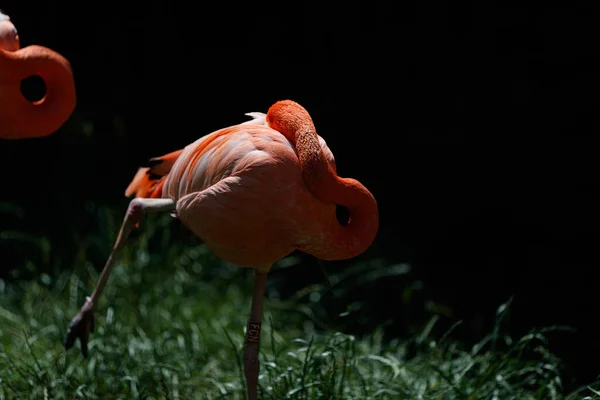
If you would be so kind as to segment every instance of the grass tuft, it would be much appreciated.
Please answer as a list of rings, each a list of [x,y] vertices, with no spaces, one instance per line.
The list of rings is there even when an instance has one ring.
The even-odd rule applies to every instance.
[[[168,229],[156,229],[162,222],[158,218],[153,226],[149,221],[116,266],[97,309],[96,328],[89,343],[90,359],[82,359],[78,343],[70,352],[65,352],[63,342],[67,325],[95,284],[99,272],[86,261],[85,249],[78,256],[80,264],[53,276],[45,275],[44,279],[8,282],[0,281],[0,399],[245,399],[245,388],[242,360],[244,327],[249,313],[252,282],[249,272],[219,261],[203,246],[174,242]],[[547,334],[561,327],[534,331],[519,339],[503,334],[502,321],[510,303],[500,306],[497,315],[497,328],[475,346],[465,347],[451,338],[460,321],[438,339],[431,334],[437,318],[431,319],[413,339],[384,342],[382,328],[360,338],[337,331],[307,329],[303,321],[307,315],[279,307],[267,299],[260,355],[261,362],[260,393],[263,399],[450,399],[600,399],[597,383],[568,394],[563,392],[559,360],[547,350]],[[353,269],[331,279],[335,282],[344,282],[359,273]],[[384,277],[399,271],[379,271],[378,276]],[[107,238],[100,248],[110,248],[112,238]],[[418,351],[410,350],[418,342]]]

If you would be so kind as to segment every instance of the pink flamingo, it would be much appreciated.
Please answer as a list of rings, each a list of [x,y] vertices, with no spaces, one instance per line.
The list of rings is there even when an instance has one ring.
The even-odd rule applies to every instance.
[[[150,160],[148,167],[140,169],[125,192],[126,196],[134,195],[111,253],[94,290],[70,324],[65,343],[68,350],[79,337],[83,354],[87,356],[87,339],[94,326],[93,312],[116,259],[132,229],[138,224],[144,212],[169,212],[179,219],[219,257],[238,266],[255,269],[255,279],[250,316],[245,336],[244,367],[249,399],[256,400],[259,368],[258,352],[262,317],[262,303],[267,275],[273,263],[297,249],[325,260],[341,260],[359,255],[371,245],[378,229],[378,207],[375,199],[365,186],[353,179],[338,177],[333,155],[322,138],[318,136],[311,117],[303,107],[286,99],[271,106],[267,114],[249,113],[253,120],[219,130],[199,139],[181,150]],[[336,218],[336,205],[348,207],[350,220],[342,225]]]

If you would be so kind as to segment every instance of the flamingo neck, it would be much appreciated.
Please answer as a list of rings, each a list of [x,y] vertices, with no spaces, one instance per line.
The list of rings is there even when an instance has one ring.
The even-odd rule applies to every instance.
[[[14,52],[0,51],[0,137],[9,138],[21,138],[46,136],[56,131],[68,119],[75,107],[76,99],[74,80],[69,62],[59,54],[45,47],[32,45]],[[44,80],[46,88],[46,95],[39,101],[31,102],[25,98],[21,92],[20,86],[23,79],[35,75],[39,76]]]
[[[346,259],[359,255],[369,247],[374,239],[378,228],[378,210],[376,200],[364,185],[352,178],[340,178],[330,166],[320,146],[318,136],[311,117],[303,107],[292,101],[286,100],[275,103],[268,111],[266,118],[268,125],[283,134],[295,147],[300,163],[304,181],[311,193],[321,201],[347,207],[351,216],[347,225],[343,226],[337,223],[331,227],[329,232],[330,242],[325,246],[319,246],[317,257],[328,260]]]

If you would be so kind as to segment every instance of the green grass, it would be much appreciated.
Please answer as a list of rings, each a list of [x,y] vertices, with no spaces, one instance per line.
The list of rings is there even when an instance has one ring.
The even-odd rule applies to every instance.
[[[80,252],[77,265],[54,276],[43,274],[37,279],[9,283],[0,280],[0,399],[244,399],[245,391],[242,369],[243,332],[249,312],[252,276],[248,271],[220,262],[204,246],[192,245],[194,241],[177,244],[165,226],[167,218],[151,218],[141,226],[139,237],[132,241],[114,271],[96,312],[96,330],[90,339],[90,358],[84,361],[77,345],[66,353],[62,345],[67,325],[95,284],[98,273],[86,260],[95,252],[107,254],[114,237]],[[269,300],[267,295],[260,354],[261,362],[260,392],[264,399],[593,399],[600,397],[590,386],[573,393],[563,394],[560,373],[560,361],[546,350],[544,329],[513,340],[497,329],[475,346],[466,347],[452,340],[452,332],[439,338],[432,335],[433,318],[413,340],[397,339],[384,343],[382,331],[378,328],[366,337],[358,338],[340,332],[316,330],[300,304]],[[498,319],[503,317],[507,309],[499,308]]]

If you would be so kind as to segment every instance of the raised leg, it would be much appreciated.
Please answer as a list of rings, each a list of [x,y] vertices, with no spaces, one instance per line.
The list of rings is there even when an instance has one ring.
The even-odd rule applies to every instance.
[[[245,341],[244,362],[244,369],[248,392],[248,400],[256,400],[258,389],[258,378],[260,366],[258,354],[259,349],[263,304],[264,293],[266,284],[267,274],[259,271],[255,269],[254,287],[250,317],[247,326]]]
[[[175,210],[175,202],[170,199],[156,199],[136,198],[131,201],[114,246],[91,296],[87,297],[86,301],[79,312],[72,320],[67,331],[65,343],[65,347],[68,351],[74,344],[76,339],[80,338],[82,353],[84,357],[88,357],[88,350],[87,345],[89,333],[94,331],[94,324],[93,313],[99,297],[105,286],[117,258],[133,228],[139,223],[142,217],[145,212],[171,212]]]

